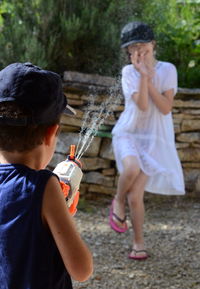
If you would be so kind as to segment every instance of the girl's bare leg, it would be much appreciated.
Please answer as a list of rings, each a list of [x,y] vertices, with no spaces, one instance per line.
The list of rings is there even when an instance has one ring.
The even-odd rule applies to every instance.
[[[118,182],[117,191],[114,202],[114,206],[113,211],[119,218],[124,219],[125,215],[125,203],[127,195],[135,180],[139,174],[140,170],[138,163],[136,158],[132,156],[127,156],[127,157],[123,159],[123,165],[124,169],[122,174],[120,174]],[[116,224],[120,227],[124,227],[125,225],[120,222],[115,218],[113,217]]]
[[[135,180],[132,186],[128,195],[128,202],[130,210],[131,220],[133,226],[134,234],[133,243],[133,247],[136,251],[145,249],[144,244],[143,230],[144,218],[144,211],[145,213],[144,206],[144,199],[143,201],[144,195],[144,190],[148,177],[142,172],[140,172],[140,173]],[[137,256],[144,256],[146,252],[142,252],[137,254]],[[135,255],[134,250],[131,254]]]

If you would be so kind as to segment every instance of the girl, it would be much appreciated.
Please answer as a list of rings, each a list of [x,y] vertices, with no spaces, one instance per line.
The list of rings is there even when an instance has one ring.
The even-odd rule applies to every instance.
[[[148,25],[140,22],[131,22],[122,29],[121,36],[122,47],[126,48],[131,60],[131,64],[124,67],[122,71],[122,87],[125,100],[125,108],[112,131],[113,137],[113,147],[117,165],[120,174],[118,184],[116,195],[111,205],[109,221],[111,228],[118,232],[122,233],[128,230],[126,222],[125,211],[125,201],[128,200],[129,209],[134,233],[132,248],[128,258],[139,260],[146,259],[148,255],[145,249],[143,234],[144,210],[144,190],[152,193],[170,195],[182,195],[185,193],[183,176],[180,162],[176,151],[173,124],[171,112],[173,103],[173,99],[177,91],[177,74],[175,66],[167,62],[157,61],[155,58],[155,46],[154,33]]]

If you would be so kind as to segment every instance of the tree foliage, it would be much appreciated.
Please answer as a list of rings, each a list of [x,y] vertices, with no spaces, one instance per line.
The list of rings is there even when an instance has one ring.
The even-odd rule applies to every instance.
[[[174,63],[178,69],[179,79],[180,86],[195,87],[200,86],[200,0],[165,0],[161,1],[153,0],[146,5],[145,6],[142,15],[142,19],[152,25],[156,33],[158,41],[158,56],[163,60],[170,61]]]
[[[122,0],[20,0],[0,0],[0,68],[12,62],[22,62],[29,61],[48,69],[52,69],[60,73],[66,70],[74,70],[89,73],[96,73],[104,75],[115,75],[119,73],[122,63],[120,44],[120,31],[123,25],[132,20],[143,20],[152,25],[156,32],[158,43],[158,57],[162,60],[171,61],[177,66],[180,76],[180,85],[184,85],[192,87],[199,85],[199,57],[200,53],[199,28],[199,9],[198,0],[182,0],[180,4],[177,0],[146,0],[134,1]]]
[[[111,75],[115,73],[119,65],[119,35],[123,20],[123,18],[126,14],[126,1],[118,0],[59,0],[55,1],[51,0],[34,0],[30,1],[26,0],[2,0],[0,6],[0,26],[1,30],[0,41],[1,48],[0,53],[0,67],[5,66],[7,63],[15,61],[29,61],[50,69],[54,69],[61,72],[66,69]]]

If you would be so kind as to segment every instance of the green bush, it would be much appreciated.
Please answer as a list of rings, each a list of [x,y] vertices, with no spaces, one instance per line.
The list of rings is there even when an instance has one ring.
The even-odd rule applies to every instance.
[[[20,62],[29,61],[45,68],[54,70],[61,73],[66,70],[74,70],[87,73],[95,73],[114,76],[119,73],[123,64],[122,54],[120,48],[120,29],[128,22],[134,20],[142,20],[152,25],[156,33],[158,42],[158,58],[174,63],[177,67],[179,75],[179,86],[195,87],[199,87],[200,71],[199,67],[200,57],[200,37],[199,32],[200,28],[199,15],[200,9],[199,0],[182,0],[181,2],[176,0],[140,0],[134,1],[122,0],[20,0],[0,0],[0,68],[1,68],[12,62],[19,61]]]
[[[200,0],[183,0],[179,1],[175,0],[163,0],[161,1],[153,0],[146,5],[145,6],[141,18],[145,21],[152,25],[156,33],[158,46],[157,52],[158,56],[161,60],[169,61],[175,64],[178,70],[179,80],[179,86],[184,87],[200,87],[200,4]]]
[[[0,40],[0,66],[2,67],[11,62],[16,61],[31,61],[46,68],[57,70],[59,72],[66,70],[74,70],[91,73],[97,73],[107,75],[114,75],[119,68],[119,56],[120,52],[119,43],[119,35],[123,16],[126,15],[126,1],[120,0],[72,0],[59,0],[55,1],[51,0],[34,0],[30,1],[26,0],[2,0],[0,3],[0,27],[1,31]]]

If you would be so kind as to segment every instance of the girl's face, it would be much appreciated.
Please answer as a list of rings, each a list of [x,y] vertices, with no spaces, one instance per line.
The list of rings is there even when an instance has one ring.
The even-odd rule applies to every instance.
[[[155,42],[153,41],[145,43],[135,43],[128,46],[128,52],[130,55],[134,55],[137,50],[138,56],[139,56],[143,54],[145,57],[145,58],[149,59],[154,57],[154,52]]]

